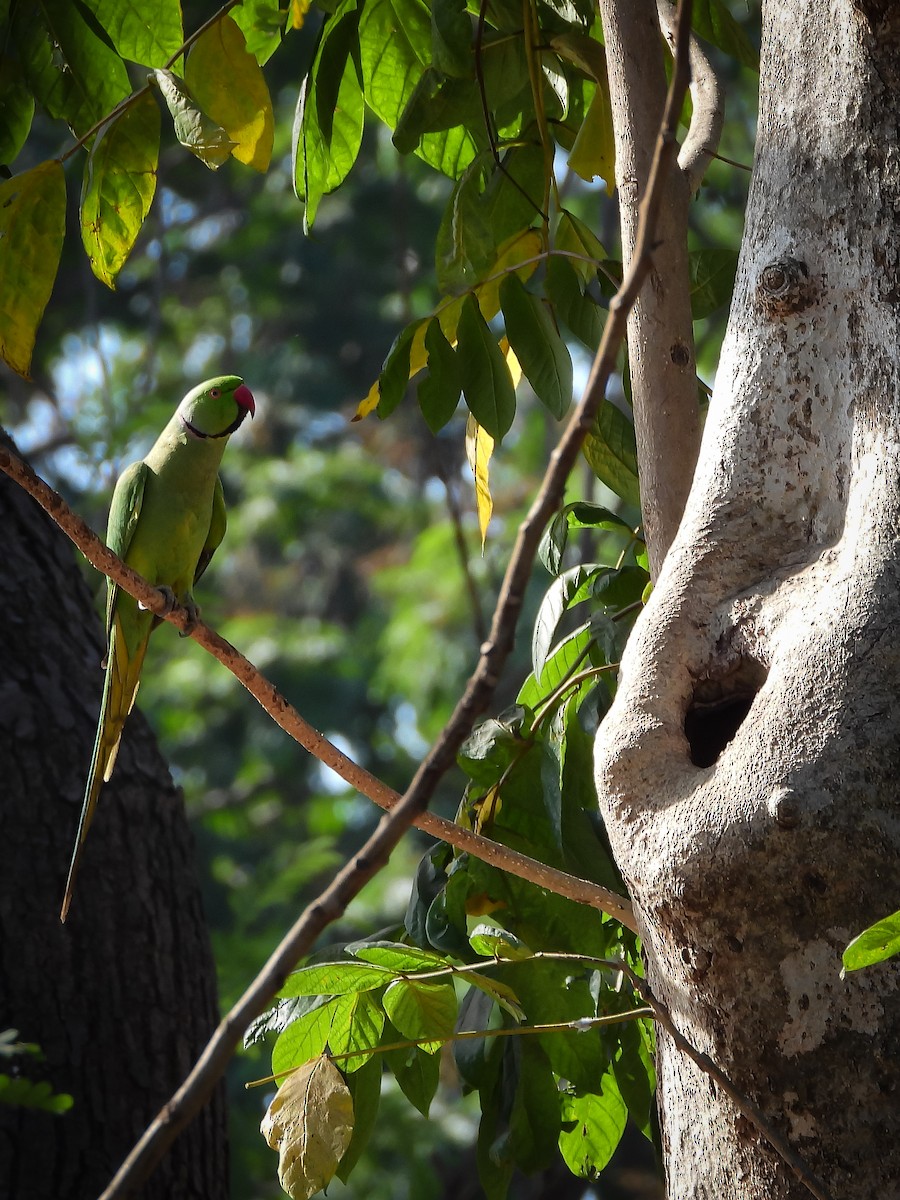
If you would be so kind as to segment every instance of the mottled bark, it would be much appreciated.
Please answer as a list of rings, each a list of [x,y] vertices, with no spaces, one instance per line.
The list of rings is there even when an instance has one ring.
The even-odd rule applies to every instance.
[[[20,1200],[87,1200],[98,1195],[138,1135],[185,1074],[216,1021],[215,978],[183,807],[144,719],[135,711],[127,727],[113,780],[102,793],[67,925],[59,924],[58,910],[90,756],[102,682],[100,623],[69,543],[31,499],[5,477],[0,478],[0,756],[3,845],[0,879],[0,1028],[15,1027],[23,1040],[38,1042],[47,1056],[39,1071],[59,1090],[72,1093],[76,1106],[62,1117],[0,1106],[0,1194]],[[160,1200],[207,1200],[228,1194],[223,1100],[221,1096],[185,1134],[142,1195]]]
[[[897,4],[771,0],[764,6],[759,134],[735,298],[696,476],[682,526],[623,664],[620,691],[597,744],[598,783],[612,844],[635,901],[652,983],[682,1031],[754,1099],[839,1200],[896,1196],[900,1168],[900,966],[889,963],[841,981],[841,949],[864,926],[896,909],[900,900],[900,398],[900,266],[897,225],[900,208],[900,42]],[[660,1038],[660,1105],[670,1193],[674,1200],[794,1200],[808,1195],[715,1086]]]

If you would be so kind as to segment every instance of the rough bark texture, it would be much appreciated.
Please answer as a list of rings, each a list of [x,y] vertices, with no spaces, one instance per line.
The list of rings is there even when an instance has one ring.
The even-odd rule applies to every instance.
[[[617,701],[597,740],[598,783],[616,857],[634,897],[652,984],[682,1031],[756,1101],[839,1200],[900,1195],[900,965],[886,964],[840,980],[841,948],[863,927],[897,908],[900,891],[900,362],[898,223],[900,180],[897,4],[771,0],[764,6],[760,114],[756,158],[734,303],[697,473],[682,527],[625,659]],[[670,1196],[678,1200],[778,1200],[809,1195],[715,1086],[660,1038],[659,1092]]]
[[[643,520],[653,578],[657,576],[679,525],[691,483],[700,441],[687,248],[687,218],[691,185],[680,169],[670,173],[657,228],[653,270],[628,318],[628,343],[636,438],[638,449]],[[625,267],[632,259],[637,233],[638,205],[646,190],[654,147],[665,104],[667,86],[656,0],[599,0],[606,44],[616,152],[616,180],[621,209],[622,254]]]
[[[72,1093],[76,1106],[62,1117],[0,1106],[0,1195],[22,1200],[89,1200],[99,1194],[139,1133],[182,1079],[216,1020],[215,977],[194,870],[192,846],[180,801],[146,724],[136,711],[127,726],[113,781],[103,791],[67,925],[59,925],[58,910],[92,745],[102,683],[100,624],[70,545],[31,499],[6,478],[0,479],[0,604],[0,749],[3,868],[0,877],[0,1029],[17,1028],[23,1040],[40,1043],[47,1060],[38,1068],[56,1089]],[[221,1095],[177,1144],[143,1195],[160,1200],[205,1200],[228,1194],[223,1100]]]

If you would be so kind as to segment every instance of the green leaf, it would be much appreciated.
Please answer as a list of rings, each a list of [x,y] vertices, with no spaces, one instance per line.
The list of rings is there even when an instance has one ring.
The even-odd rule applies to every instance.
[[[439,1055],[426,1053],[421,1047],[408,1047],[403,1049],[390,1051],[385,1054],[389,1066],[394,1075],[403,1094],[424,1117],[428,1117],[431,1103],[439,1083],[441,1060]]]
[[[84,134],[113,110],[132,90],[125,66],[121,59],[90,26],[72,0],[43,0],[40,8],[22,3],[13,12],[11,39],[17,46],[25,75],[35,97],[52,117],[65,120],[77,134]]]
[[[637,1020],[630,1020],[612,1028],[619,1041],[619,1046],[612,1060],[612,1070],[620,1093],[635,1124],[647,1138],[652,1140],[653,1107],[656,1079],[652,1057],[648,1051]]]
[[[377,408],[378,416],[383,419],[391,414],[405,396],[410,376],[411,349],[414,337],[421,322],[414,322],[403,329],[393,343],[384,362],[378,381],[379,398]]]
[[[233,155],[239,161],[264,174],[268,168],[274,140],[274,117],[268,88],[256,58],[247,51],[243,31],[226,15],[205,30],[190,49],[185,66],[185,82],[201,109],[224,130],[234,144]]]
[[[293,176],[296,195],[306,206],[304,220],[307,231],[312,227],[321,198],[343,182],[357,158],[362,141],[364,106],[358,63],[358,16],[355,0],[345,0],[325,26],[312,66],[301,90],[293,132]]]
[[[64,1113],[73,1107],[74,1101],[71,1095],[63,1093],[54,1093],[51,1084],[45,1081],[36,1082],[22,1076],[11,1077],[5,1074],[0,1074],[0,1103],[10,1106],[38,1110],[57,1115]]]
[[[755,71],[759,72],[759,56],[744,31],[731,14],[723,0],[695,0],[692,12],[692,26],[696,32],[742,64]]]
[[[367,992],[359,992],[338,998],[328,1040],[332,1055],[351,1055],[338,1061],[340,1068],[345,1074],[353,1073],[370,1059],[379,1042],[384,1027],[385,1015],[381,1005]]]
[[[462,388],[469,409],[480,425],[499,443],[510,428],[515,414],[515,391],[505,358],[480,312],[476,301],[471,294],[466,297],[459,320],[457,356],[460,364]]]
[[[584,455],[597,477],[626,502],[636,507],[640,506],[640,496],[637,469],[637,456],[633,424],[625,414],[608,400],[603,401],[593,428],[584,441]]]
[[[0,165],[8,165],[14,161],[24,145],[31,127],[34,111],[34,99],[23,79],[20,65],[13,59],[0,54]]]
[[[392,1023],[402,1036],[414,1040],[426,1038],[431,1039],[422,1045],[422,1049],[430,1053],[436,1052],[453,1034],[457,1013],[456,994],[451,983],[420,983],[413,980],[395,980],[387,989],[383,998],[384,1008]]]
[[[601,265],[607,258],[604,248],[590,228],[578,218],[567,210],[561,212],[554,241],[555,249],[573,257],[565,259],[577,274],[583,287],[596,279]]]
[[[485,923],[479,923],[469,935],[470,944],[477,954],[487,957],[500,957],[515,960],[523,960],[533,957],[533,953],[526,943],[505,929]]]
[[[569,529],[597,529],[624,534],[631,538],[632,530],[622,518],[602,506],[586,502],[574,502],[564,507],[553,519],[545,532],[538,550],[539,557],[550,574],[559,575],[568,540]]]
[[[525,1038],[519,1046],[519,1079],[510,1119],[510,1149],[519,1168],[527,1174],[542,1170],[549,1166],[556,1156],[560,1127],[561,1095],[545,1054],[534,1038]]]
[[[627,1109],[618,1091],[613,1075],[608,1071],[600,1080],[601,1094],[589,1093],[563,1096],[562,1115],[563,1130],[559,1137],[560,1150],[570,1170],[582,1178],[593,1179],[608,1164],[621,1139],[627,1120]]]
[[[532,636],[532,665],[535,676],[540,677],[561,618],[567,610],[593,596],[592,584],[598,576],[606,573],[608,569],[602,566],[587,564],[579,564],[560,575],[547,590],[538,612]]]
[[[278,0],[242,0],[241,4],[231,10],[230,15],[242,30],[246,40],[247,50],[255,56],[260,65],[264,65],[280,45],[284,35],[288,13],[279,5]]]
[[[738,261],[738,251],[725,248],[708,248],[690,252],[689,258],[691,285],[691,298],[692,316],[695,321],[704,318],[730,303]]]
[[[369,1059],[366,1064],[346,1079],[353,1106],[353,1133],[349,1144],[342,1157],[335,1173],[342,1182],[346,1182],[368,1143],[374,1128],[381,1097],[382,1064],[380,1054]]]
[[[79,0],[93,14],[108,36],[118,54],[123,58],[151,68],[162,67],[178,52],[184,41],[180,1],[176,0],[142,0],[138,3],[115,0]]]
[[[900,954],[900,910],[869,927],[852,940],[842,954],[843,971],[853,971],[869,966]]]
[[[236,144],[223,129],[214,122],[200,109],[183,80],[168,70],[156,69],[150,78],[160,90],[172,117],[176,138],[180,143],[212,170],[216,170],[231,156]]]
[[[436,953],[401,943],[381,941],[370,942],[366,941],[347,945],[347,952],[366,962],[384,967],[396,973],[439,969],[449,967],[447,959]]]
[[[337,999],[333,998],[323,1002],[318,1002],[284,1029],[275,1042],[272,1052],[272,1073],[277,1076],[301,1064],[315,1059],[322,1054],[327,1043],[332,1021],[337,1010]]]
[[[486,1092],[496,1077],[502,1052],[501,1039],[480,1037],[476,1038],[455,1039],[452,1045],[453,1056],[464,1084],[471,1088]],[[500,1015],[490,995],[473,986],[465,994],[461,1003],[457,1030],[477,1032],[500,1027]]]
[[[150,208],[156,187],[160,129],[159,109],[152,95],[145,92],[115,118],[103,127],[94,142],[86,163],[80,210],[82,240],[95,275],[110,288],[115,288],[115,279],[128,257]]]
[[[562,419],[571,402],[573,379],[571,357],[544,303],[537,297],[528,292],[517,275],[511,273],[503,280],[500,290],[500,298],[508,339],[525,375],[539,399],[556,419]]]
[[[473,74],[473,31],[472,22],[466,10],[466,0],[433,0],[431,7],[431,48],[433,65],[445,75],[467,78]]]
[[[523,728],[530,721],[531,713],[521,706],[516,706],[502,714],[499,718],[486,718],[475,727],[460,748],[457,757],[458,764],[474,782],[487,786],[494,784],[528,744],[527,738],[523,736]]]
[[[373,990],[384,986],[395,978],[395,972],[383,967],[352,961],[317,964],[301,968],[289,974],[279,996],[283,998],[295,996],[326,995],[342,995]]]
[[[557,317],[586,348],[593,354],[596,350],[602,335],[605,318],[604,310],[588,295],[584,294],[579,282],[579,277],[571,262],[558,256],[552,256],[548,264],[545,287]]]
[[[434,318],[429,322],[425,337],[425,346],[428,356],[428,375],[418,384],[417,399],[424,418],[432,433],[437,434],[452,418],[458,406],[461,390],[461,374],[456,354],[443,332],[438,319]]]
[[[545,662],[539,680],[532,674],[528,676],[517,697],[517,702],[529,707],[536,707],[552,693],[581,666],[585,665],[585,657],[594,641],[590,622],[586,622],[562,641]]]
[[[16,298],[15,304],[0,304],[0,356],[11,368],[27,378],[38,326],[52,291],[62,248],[65,226],[66,195],[63,169],[58,161],[49,161],[0,184],[0,296]]]

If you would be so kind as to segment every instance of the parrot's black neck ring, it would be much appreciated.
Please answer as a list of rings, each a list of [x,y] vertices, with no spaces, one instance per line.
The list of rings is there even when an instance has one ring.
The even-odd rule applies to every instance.
[[[225,429],[217,433],[207,433],[198,429],[185,418],[181,417],[182,424],[192,436],[202,440],[209,439],[218,439],[226,437],[230,435],[238,429],[247,414],[240,410],[234,421]]]

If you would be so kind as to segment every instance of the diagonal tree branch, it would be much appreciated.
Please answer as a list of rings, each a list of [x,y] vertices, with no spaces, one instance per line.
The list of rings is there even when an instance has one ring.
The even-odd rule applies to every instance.
[[[698,38],[692,34],[690,45],[692,116],[689,130],[678,155],[678,166],[687,179],[691,197],[696,195],[710,161],[716,156],[724,122],[724,96],[721,83],[711,62]],[[657,10],[662,31],[673,54],[675,47],[675,30],[676,8],[669,0],[657,0]]]
[[[319,933],[342,914],[350,902],[385,861],[413,820],[424,811],[442,774],[454,763],[455,755],[478,715],[489,705],[513,642],[526,586],[543,528],[563,499],[565,483],[599,407],[625,333],[628,315],[651,268],[655,233],[663,200],[664,183],[677,154],[676,125],[689,79],[688,46],[691,0],[680,0],[675,67],[641,212],[635,250],[618,293],[612,300],[604,333],[584,394],[551,458],[539,493],[520,528],[489,633],[476,668],[447,725],[420,766],[404,796],[382,820],[361,851],[350,860],[296,922],[248,988],[220,1024],[191,1073],[139,1140],[100,1199],[109,1200],[134,1195],[181,1129],[197,1114],[219,1079],[249,1023],[265,1008],[301,955],[309,951]],[[150,608],[157,613],[164,603],[158,594]]]
[[[293,739],[382,809],[391,810],[399,801],[400,795],[348,757],[305,719],[258,669],[234,646],[201,621],[191,625],[187,611],[179,605],[166,613],[160,592],[118,558],[87,525],[33,470],[7,447],[0,445],[0,469],[36,499],[91,563],[141,603],[189,635],[232,672],[271,717]],[[630,900],[603,887],[547,865],[434,814],[422,812],[413,823],[431,835],[498,868],[572,900],[593,907],[613,917],[632,931],[636,931]]]

